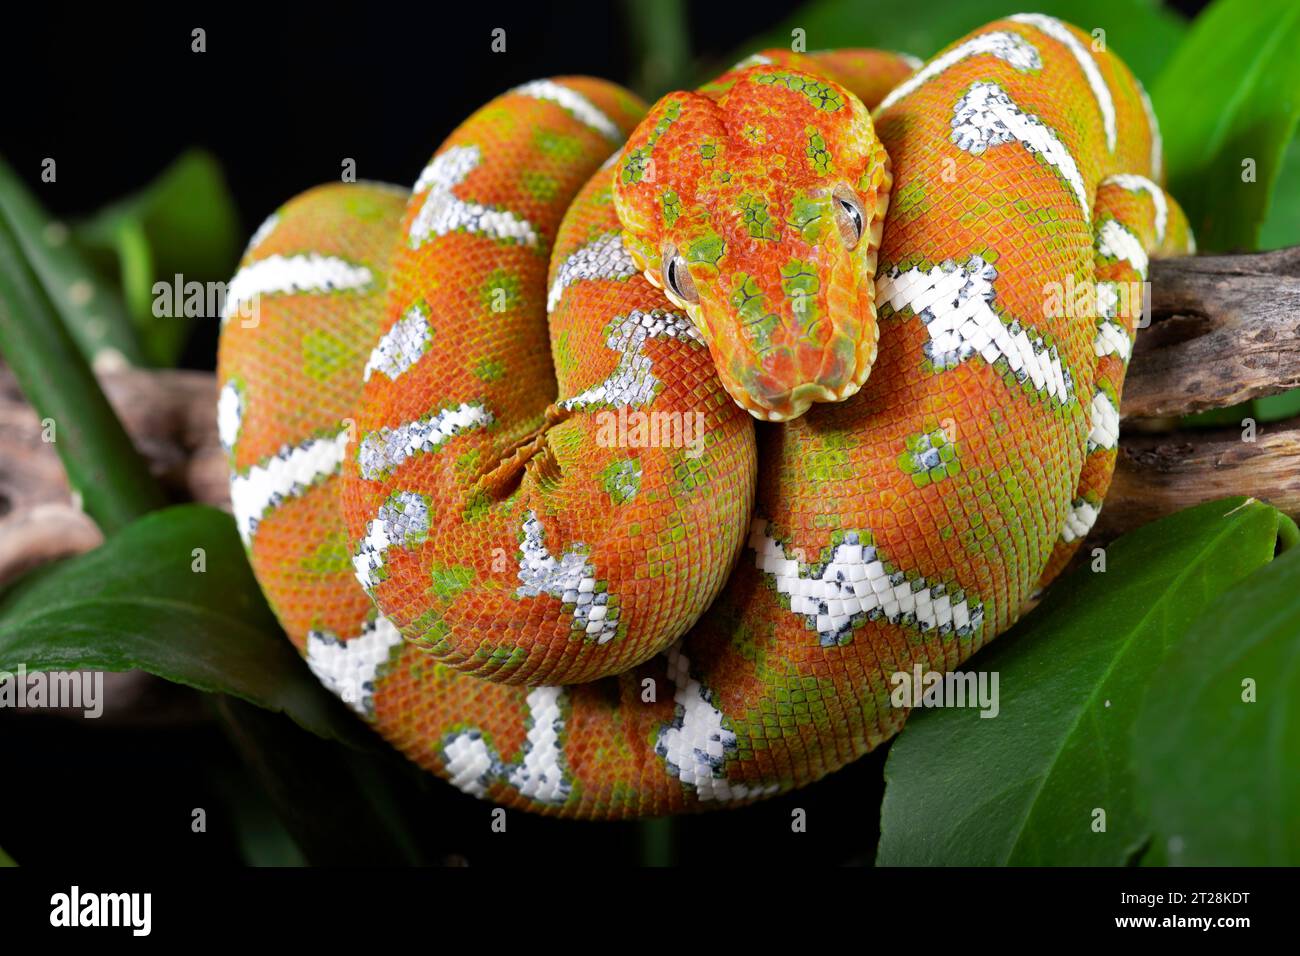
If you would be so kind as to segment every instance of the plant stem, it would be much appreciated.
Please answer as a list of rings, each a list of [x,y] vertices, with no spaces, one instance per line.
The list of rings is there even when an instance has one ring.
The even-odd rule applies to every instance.
[[[689,63],[690,55],[686,10],[682,0],[625,0],[623,5],[638,64],[633,84],[637,92],[651,102],[671,89],[691,88]]]
[[[26,257],[7,209],[0,208],[0,349],[24,393],[42,419],[63,462],[71,488],[80,496],[85,511],[108,536],[147,512],[166,505],[165,497],[131,442]]]

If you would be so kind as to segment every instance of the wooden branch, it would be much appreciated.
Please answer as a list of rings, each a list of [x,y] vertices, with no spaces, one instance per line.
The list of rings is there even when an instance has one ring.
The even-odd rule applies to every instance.
[[[1254,442],[1244,441],[1242,429],[1186,430],[1169,433],[1126,433],[1122,436],[1115,473],[1092,538],[1102,542],[1168,514],[1210,499],[1242,494],[1265,500],[1293,517],[1300,517],[1300,416],[1286,421],[1258,425]]]
[[[1212,498],[1241,493],[1266,500],[1294,516],[1300,516],[1300,420],[1258,424],[1255,442],[1244,441],[1241,429],[1175,431],[1178,416],[1300,387],[1300,246],[1274,253],[1167,260],[1152,262],[1152,326],[1140,331],[1124,392],[1122,412],[1126,420],[1115,477],[1093,537],[1101,542],[1163,515]],[[111,403],[173,501],[193,500],[228,507],[226,467],[215,426],[216,386],[211,373],[131,370],[101,377]],[[0,367],[0,583],[32,564],[95,546],[99,533],[72,503],[57,455],[42,439],[42,425],[24,401],[8,372]]]
[[[105,374],[99,378],[117,415],[172,501],[197,501],[229,507],[225,457],[217,438],[215,418],[216,387],[213,375],[200,372],[131,370]],[[73,502],[63,470],[53,446],[44,440],[45,431],[34,410],[25,401],[9,371],[0,366],[0,586],[34,564],[88,550],[101,541],[98,530]]]
[[[1171,417],[1227,406],[1300,386],[1300,246],[1271,253],[1158,260],[1151,262],[1152,325],[1139,331],[1122,399],[1123,418]]]

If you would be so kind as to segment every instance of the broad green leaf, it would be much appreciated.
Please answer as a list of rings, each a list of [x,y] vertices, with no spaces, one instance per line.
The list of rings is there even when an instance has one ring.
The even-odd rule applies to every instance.
[[[0,847],[0,867],[14,867],[18,865],[15,860],[11,857]]]
[[[1254,251],[1300,110],[1300,5],[1290,0],[1219,0],[1198,17],[1190,34],[1162,73],[1151,94],[1162,123],[1169,188],[1186,210],[1201,251]]]
[[[1154,848],[1176,866],[1300,865],[1300,549],[1294,548],[1226,593],[1193,625],[1184,641],[1156,672],[1136,725],[1134,745],[1140,797],[1148,808],[1156,835]]]
[[[189,324],[184,316],[162,317],[154,316],[154,284],[160,280],[172,287],[178,274],[183,282],[228,281],[239,255],[240,230],[232,197],[216,160],[204,150],[192,149],[184,153],[141,192],[109,206],[75,227],[74,236],[80,245],[116,262],[126,300],[150,361],[158,365],[173,365],[182,347]]]
[[[1131,731],[1153,671],[1214,598],[1270,560],[1281,528],[1294,532],[1290,520],[1265,503],[1238,498],[1208,503],[1160,520],[1124,536],[1106,549],[1104,574],[1083,566],[1052,586],[1042,604],[965,668],[999,676],[999,708],[996,718],[981,718],[978,709],[933,709],[914,712],[887,757],[879,861],[880,865],[1125,864],[1148,840],[1151,826],[1137,804],[1130,762]],[[1097,808],[1105,811],[1105,833],[1092,830]]]
[[[1011,0],[940,0],[920,10],[907,11],[891,0],[810,0],[775,28],[752,39],[737,51],[731,63],[763,47],[790,47],[793,29],[804,29],[807,50],[859,46],[887,49],[928,57],[976,28],[994,20],[1029,9],[1058,17],[1090,33],[1103,29],[1107,47],[1120,55],[1140,80],[1151,82],[1186,31],[1185,21],[1156,0],[1043,0],[1029,5]]]
[[[1300,243],[1300,137],[1293,137],[1283,156],[1281,170],[1276,179],[1272,201],[1260,230],[1258,249],[1262,251],[1276,250]]]
[[[138,669],[204,691],[226,693],[270,710],[284,712],[308,730],[361,746],[370,745],[362,724],[320,686],[282,632],[258,590],[231,516],[207,506],[183,505],[146,515],[88,554],[71,559],[0,597],[0,670],[14,672],[22,664],[30,671],[81,669],[120,671]],[[199,548],[207,570],[193,571]]]

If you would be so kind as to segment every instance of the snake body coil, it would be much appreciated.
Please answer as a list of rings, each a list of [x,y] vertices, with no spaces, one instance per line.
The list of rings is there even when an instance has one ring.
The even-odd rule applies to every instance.
[[[219,366],[219,428],[232,465],[232,505],[259,581],[286,630],[318,677],[411,759],[480,798],[572,817],[629,817],[748,801],[812,782],[890,738],[907,716],[889,703],[893,673],[953,669],[1016,619],[1029,596],[1061,570],[1095,519],[1115,461],[1119,398],[1150,254],[1185,252],[1192,242],[1183,214],[1162,189],[1159,137],[1145,94],[1119,59],[1059,20],[1028,14],[984,26],[923,65],[877,51],[759,55],[695,93],[670,94],[649,110],[615,85],[583,77],[530,82],[475,112],[438,150],[410,192],[371,184],[320,186],[285,205],[257,232],[229,289]]]

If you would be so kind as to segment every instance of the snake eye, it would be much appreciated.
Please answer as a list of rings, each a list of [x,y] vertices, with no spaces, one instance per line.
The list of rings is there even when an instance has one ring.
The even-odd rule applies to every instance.
[[[663,277],[665,290],[684,302],[690,304],[695,304],[699,302],[699,296],[684,259],[681,255],[673,251],[663,257]]]
[[[835,206],[836,221],[846,249],[852,250],[862,238],[865,226],[865,216],[861,200],[854,191],[844,185],[839,185],[834,189],[832,196]]]

